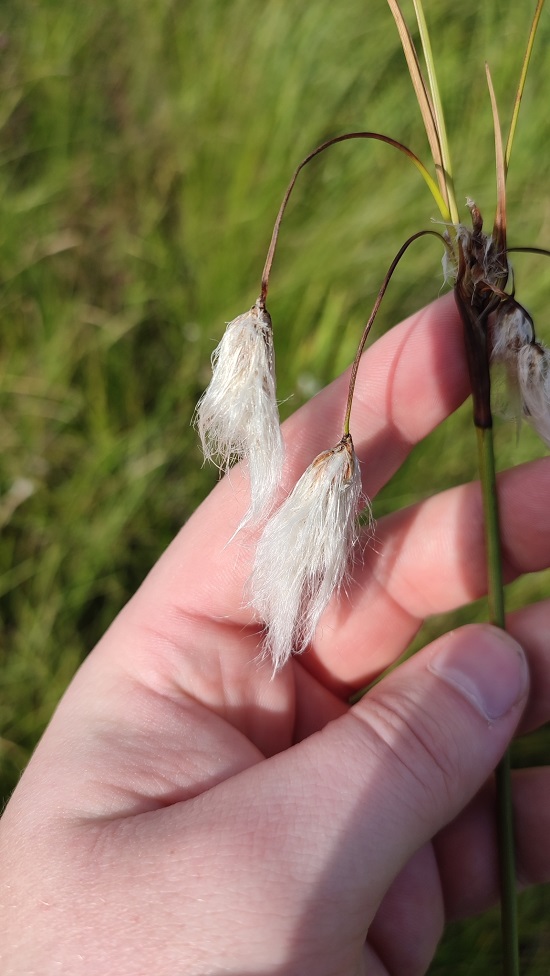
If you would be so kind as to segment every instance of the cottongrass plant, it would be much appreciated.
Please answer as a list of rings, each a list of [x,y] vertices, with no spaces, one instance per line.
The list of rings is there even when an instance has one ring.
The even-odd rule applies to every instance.
[[[472,226],[460,222],[443,113],[431,48],[421,0],[413,0],[428,80],[424,77],[412,37],[397,0],[387,0],[398,29],[432,153],[436,179],[410,149],[389,136],[374,132],[353,132],[334,137],[313,150],[296,168],[279,209],[262,275],[260,296],[250,310],[231,321],[212,357],[213,376],[196,409],[195,420],[205,456],[226,472],[237,459],[247,463],[250,480],[250,507],[236,531],[251,523],[265,526],[250,584],[251,602],[266,628],[266,646],[273,654],[276,668],[285,663],[292,651],[303,652],[332,593],[341,586],[357,534],[354,527],[361,493],[356,489],[358,467],[350,432],[350,417],[359,360],[389,280],[407,248],[419,238],[431,234],[443,244],[445,277],[454,280],[454,294],[463,321],[474,408],[474,422],[479,431],[489,431],[492,426],[489,365],[504,364],[512,390],[517,390],[523,414],[550,445],[550,355],[536,339],[531,317],[505,288],[512,273],[507,255],[513,250],[548,253],[536,248],[508,248],[506,238],[506,175],[533,42],[544,0],[537,2],[514,107],[506,151],[502,144],[496,100],[488,67],[487,78],[493,112],[497,178],[497,207],[492,233],[485,233],[481,213],[473,200],[466,199]],[[352,367],[341,442],[315,458],[281,508],[268,520],[276,503],[284,456],[276,396],[272,321],[266,307],[269,280],[283,215],[300,171],[316,156],[340,142],[352,139],[380,140],[403,153],[418,168],[439,209],[445,228],[443,234],[433,229],[416,232],[402,246],[388,270],[360,342]],[[288,561],[287,583],[292,594],[286,606],[274,595],[281,589],[282,555],[286,547],[294,550]],[[281,541],[276,560],[265,555],[276,550],[278,537]],[[499,535],[493,501],[493,530]],[[349,451],[351,460],[348,473],[344,460]],[[304,553],[296,552],[298,537]],[[277,606],[286,623],[279,623]],[[484,445],[492,438],[483,435]]]
[[[292,653],[302,653],[312,640],[321,616],[334,592],[339,589],[345,577],[357,537],[356,519],[361,497],[361,475],[351,436],[347,434],[334,448],[318,455],[305,471],[290,494],[266,525],[258,544],[250,585],[252,604],[266,628],[265,650],[271,657],[275,671],[283,666]]]
[[[264,522],[246,595],[265,631],[265,652],[271,656],[275,671],[284,666],[292,654],[307,650],[332,595],[342,587],[358,535],[357,516],[361,501],[361,478],[349,428],[359,360],[390,278],[409,245],[425,235],[437,236],[443,247],[445,277],[453,279],[455,300],[462,320],[477,439],[484,516],[490,617],[492,624],[505,628],[504,593],[496,471],[492,436],[491,365],[503,366],[522,413],[550,447],[550,354],[536,339],[532,319],[507,288],[513,276],[508,257],[512,250],[550,253],[537,248],[509,248],[507,244],[506,183],[511,150],[531,52],[544,0],[537,1],[515,100],[508,138],[504,147],[496,99],[488,66],[486,74],[494,126],[497,202],[491,233],[484,231],[482,214],[474,201],[467,199],[470,223],[460,222],[447,136],[430,41],[421,0],[413,0],[426,76],[398,0],[388,0],[400,37],[430,147],[436,179],[408,147],[381,133],[357,132],[337,136],[313,150],[296,168],[278,213],[262,277],[260,298],[251,311],[231,322],[213,358],[213,379],[197,408],[197,423],[206,457],[216,459],[225,470],[235,457],[248,461],[251,484],[251,506],[240,527],[252,520]],[[270,274],[283,214],[300,171],[311,159],[337,143],[357,138],[379,140],[400,151],[415,165],[428,187],[441,215],[445,231],[427,230],[415,233],[401,246],[386,275],[360,341],[352,366],[341,441],[314,459],[280,507],[270,517],[283,461],[276,402],[271,322],[265,307]],[[514,829],[509,750],[495,771],[504,976],[519,976]]]
[[[275,362],[271,318],[262,299],[258,300],[251,309],[228,323],[224,335],[212,355],[213,378],[196,407],[195,422],[200,438],[205,459],[215,463],[226,472],[234,461],[242,460],[248,464],[251,496],[249,508],[238,529],[249,523],[258,523],[268,515],[273,506],[281,476],[284,454],[276,395]]]

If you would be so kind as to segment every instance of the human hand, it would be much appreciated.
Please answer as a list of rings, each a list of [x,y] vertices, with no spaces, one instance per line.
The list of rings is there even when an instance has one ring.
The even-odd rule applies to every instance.
[[[524,655],[513,639],[485,625],[462,628],[435,641],[378,684],[366,698],[349,710],[347,696],[399,658],[425,617],[482,596],[485,583],[480,494],[477,485],[464,485],[380,520],[375,545],[355,567],[348,595],[332,600],[310,650],[272,678],[269,662],[259,663],[260,629],[242,599],[253,556],[251,532],[226,545],[247,507],[246,479],[239,468],[219,484],[182,530],[79,671],[60,704],[1,821],[2,974],[115,974],[119,976],[215,976],[424,974],[446,918],[480,911],[498,896],[490,775],[518,725],[529,730],[550,718],[549,601],[529,607],[510,618],[510,631],[524,646],[532,678],[530,694]],[[417,442],[454,409],[468,392],[461,332],[451,295],[386,334],[363,356],[353,411],[353,431],[367,495],[374,496]],[[549,460],[508,472],[500,481],[507,577],[550,565]],[[548,772],[539,768],[515,776],[518,869],[523,883],[550,879]],[[285,426],[288,489],[315,455],[337,441],[347,382],[340,378],[294,415]]]

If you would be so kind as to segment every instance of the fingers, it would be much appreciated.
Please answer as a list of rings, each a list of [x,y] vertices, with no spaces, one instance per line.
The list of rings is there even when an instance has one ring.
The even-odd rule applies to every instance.
[[[521,735],[539,728],[550,720],[550,600],[545,600],[524,608],[509,615],[507,619],[508,630],[523,647],[528,658],[531,681],[529,699],[519,729]]]
[[[381,521],[376,550],[367,550],[363,565],[359,564],[349,592],[335,600],[321,621],[313,651],[298,660],[297,676],[304,665],[345,698],[394,661],[414,636],[424,616],[448,610],[481,596],[485,590],[485,561],[479,490],[474,484],[449,491]],[[281,739],[277,722],[293,710],[292,672],[284,672],[272,683],[268,667],[257,662],[261,636],[257,626],[231,625],[231,620],[186,614],[164,603],[162,590],[156,603],[165,610],[163,620],[156,619],[156,609],[138,595],[107,634],[102,654],[109,667],[114,664],[163,692],[170,686],[226,717],[254,741],[265,755],[289,743],[287,728]],[[501,479],[501,509],[508,577],[547,566],[550,549],[550,529],[546,501],[550,487],[550,465],[547,459],[505,473]],[[550,605],[541,604],[510,618],[528,653],[535,680],[525,719],[531,729],[550,718],[550,680],[549,657]],[[324,710],[318,715],[310,692],[303,696],[298,688],[297,701],[298,715],[306,730],[326,723]],[[180,584],[187,570],[178,561],[173,565],[171,587]]]
[[[320,624],[315,644],[320,682],[337,688],[344,698],[382,671],[407,646],[425,615],[445,610],[480,596],[485,590],[483,538],[478,487],[471,484],[443,494],[380,522],[377,551],[368,551],[349,593],[334,601]],[[266,755],[290,745],[293,725],[300,737],[325,724],[332,715],[319,706],[310,689],[293,688],[294,680],[302,675],[302,666],[313,669],[311,651],[298,661],[294,672],[286,670],[272,683],[269,666],[257,661],[260,639],[257,626],[232,625],[230,620],[185,614],[163,603],[162,590],[157,602],[166,612],[159,622],[155,609],[138,595],[112,627],[95,659],[98,670],[122,669],[125,677],[149,687],[160,710],[164,696],[182,698],[184,711],[188,699],[229,720]],[[550,466],[546,460],[506,473],[502,479],[502,511],[508,576],[546,566],[550,549],[550,530],[545,499],[550,488]],[[531,729],[550,718],[549,604],[528,608],[511,621],[526,648],[535,679],[525,719]],[[124,706],[124,721],[140,725],[140,716],[133,707]],[[173,568],[172,588],[179,583],[186,570],[177,562]],[[122,697],[117,689],[111,708],[118,715]],[[173,751],[159,748],[165,759]]]
[[[500,896],[500,877],[497,841],[496,802],[493,776],[463,812],[437,835],[433,843],[422,848],[400,874],[385,897],[369,934],[369,942],[379,946],[383,939],[391,953],[389,971],[399,973],[408,972],[409,959],[401,954],[414,943],[418,961],[422,962],[422,948],[425,955],[424,965],[418,967],[418,972],[425,972],[444,921],[475,916],[497,904]],[[547,840],[550,827],[550,770],[542,768],[514,772],[512,776],[516,854],[516,867],[519,887],[546,884],[550,876],[550,852]]]
[[[228,686],[238,687],[236,675],[218,683],[216,674],[195,675],[194,695],[185,692],[179,684],[181,650],[173,649],[170,655],[159,645],[156,654],[164,666],[144,665],[150,651],[134,646],[130,649],[138,659],[135,670],[143,676],[140,682],[123,671],[110,653],[110,643],[118,632],[115,625],[95,654],[90,656],[66,694],[22,782],[49,804],[56,806],[64,792],[67,809],[72,809],[76,795],[82,816],[131,814],[189,798],[263,759],[311,735],[345,713],[348,707],[301,666],[302,658],[272,681],[253,657],[252,642],[242,633],[226,636],[228,669],[238,665],[243,694],[229,696]],[[515,612],[508,619],[509,632],[523,641],[533,679],[519,729],[521,734],[550,721],[550,599]],[[82,770],[87,769],[86,782],[82,782]],[[28,802],[28,795],[22,792],[22,803]]]
[[[446,893],[446,915],[452,919],[478,914],[497,902],[499,895],[499,870],[498,866],[494,783],[491,779],[458,819],[448,826],[436,840],[439,867]],[[548,844],[550,829],[550,767],[516,770],[511,778],[514,811],[517,873],[520,887],[547,883],[550,877],[550,848]],[[509,632],[524,645],[528,660],[531,680],[528,700],[517,732],[521,735],[541,726],[550,718],[550,601],[543,601],[509,615],[507,623]]]
[[[315,640],[315,654],[333,683],[338,681],[349,687],[365,684],[392,663],[409,643],[426,617],[446,612],[478,599],[487,592],[485,547],[480,485],[470,484],[450,490],[381,520],[378,526],[375,548],[365,550],[364,559],[356,565],[348,596],[333,601],[323,618]],[[550,519],[547,503],[550,486],[550,460],[546,458],[505,472],[498,479],[505,578],[510,581],[521,574],[547,568],[550,556]]]
[[[499,870],[497,846],[496,805],[494,782],[492,778],[472,801],[458,819],[445,828],[437,838],[435,844],[439,869],[445,892],[446,914],[449,919],[467,917],[486,910],[497,902],[499,897]],[[550,769],[546,767],[513,771],[512,780],[516,853],[516,869],[519,887],[546,884],[550,878],[550,849],[548,843],[550,827]]]

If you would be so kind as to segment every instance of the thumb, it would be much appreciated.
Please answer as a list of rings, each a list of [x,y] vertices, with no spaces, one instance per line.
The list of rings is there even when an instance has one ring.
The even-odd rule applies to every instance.
[[[285,885],[285,916],[300,933],[300,942],[314,940],[320,956],[361,951],[368,928],[392,882],[416,853],[468,803],[497,765],[517,726],[528,691],[528,670],[522,649],[507,633],[486,625],[472,625],[444,635],[394,671],[351,710],[302,743],[243,774],[255,776],[255,803],[262,807],[255,834],[262,839],[262,885],[275,878],[275,889],[286,869],[295,886]],[[266,890],[266,904],[280,904],[273,892]]]
[[[357,865],[357,850],[363,850],[368,861],[369,890],[364,892],[374,912],[388,887],[413,854],[459,814],[496,767],[515,731],[527,697],[529,682],[527,663],[522,649],[505,631],[486,625],[471,625],[443,635],[383,680],[343,718],[325,729],[326,738],[338,734],[341,774],[351,776],[361,802],[355,816],[348,810],[356,830],[354,860]],[[340,739],[344,725],[348,740],[346,744]]]

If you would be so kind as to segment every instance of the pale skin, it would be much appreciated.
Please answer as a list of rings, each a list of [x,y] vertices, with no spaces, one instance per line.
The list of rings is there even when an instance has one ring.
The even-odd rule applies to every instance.
[[[485,577],[478,486],[461,486],[379,521],[375,544],[355,566],[349,593],[332,602],[321,623],[313,647],[272,679],[269,663],[259,664],[260,628],[242,601],[253,552],[251,532],[225,545],[247,509],[246,477],[237,471],[222,481],[190,519],[74,678],[0,822],[0,955],[2,974],[157,976],[272,976],[415,976],[426,972],[446,919],[480,911],[498,898],[491,773],[513,735],[550,720],[550,601],[531,606],[510,617],[511,639],[484,625],[461,628],[424,648],[350,710],[347,696],[399,657],[425,618],[481,596]],[[392,330],[366,353],[361,363],[351,426],[367,495],[374,496],[416,444],[468,394],[460,329],[451,295]],[[550,458],[504,474],[500,484],[507,578],[550,566]],[[546,768],[517,773],[514,780],[519,878],[523,885],[550,881],[550,779]],[[347,387],[342,377],[295,414],[285,426],[288,489],[316,454],[338,443]]]

